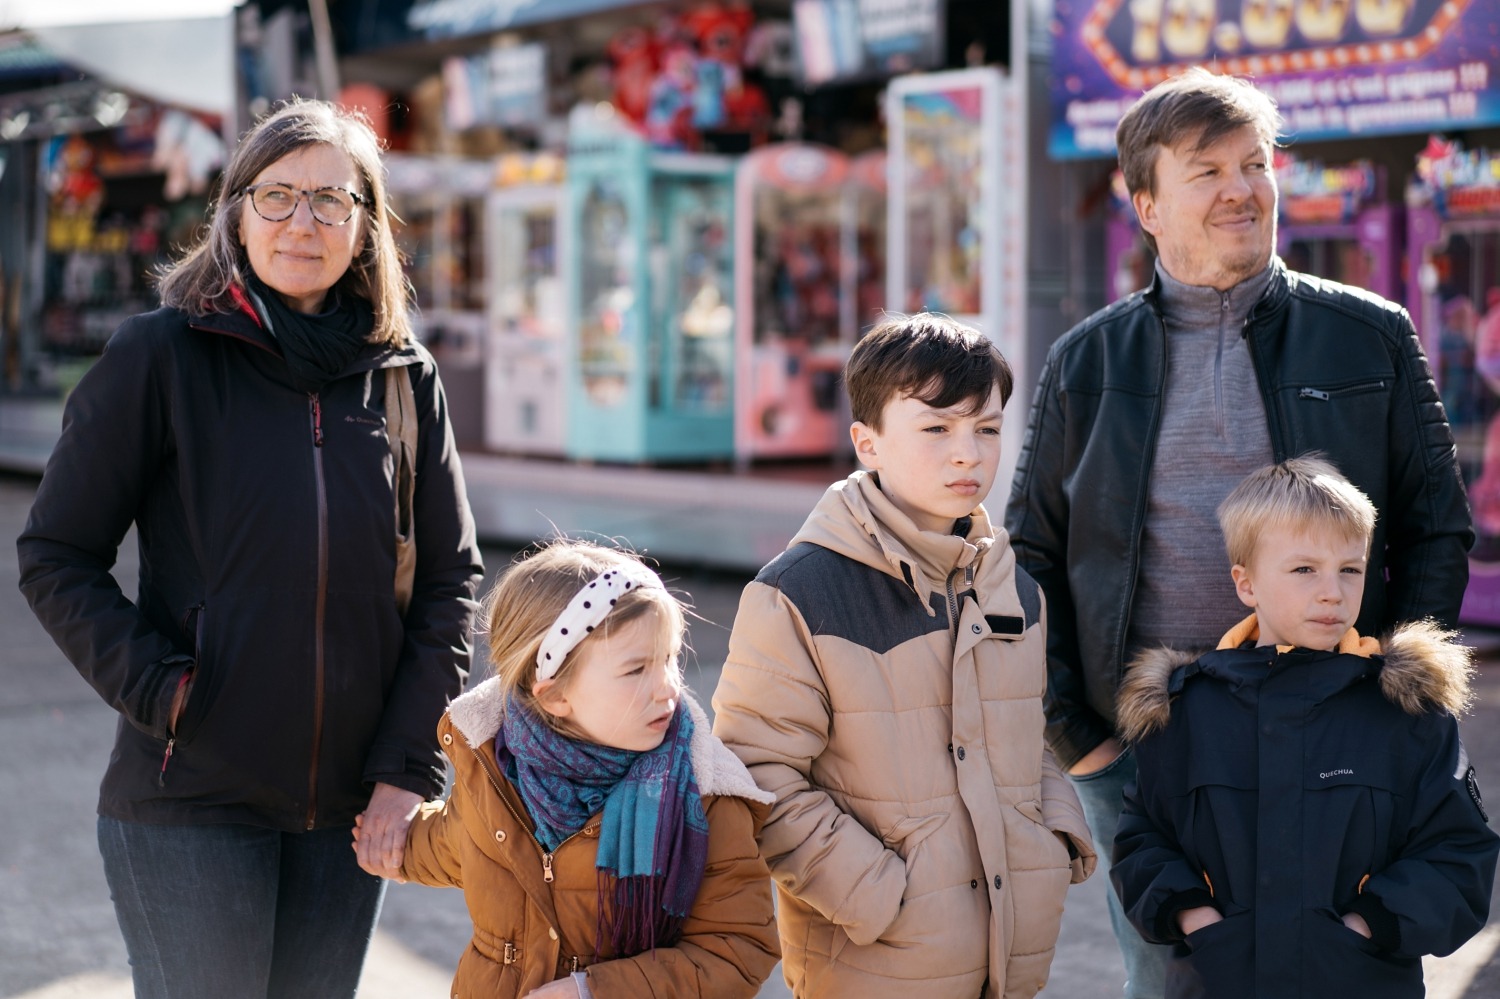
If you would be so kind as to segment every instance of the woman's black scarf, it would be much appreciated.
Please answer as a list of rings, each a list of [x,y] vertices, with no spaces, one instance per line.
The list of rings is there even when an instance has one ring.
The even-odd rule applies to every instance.
[[[325,311],[315,314],[304,314],[293,309],[248,267],[246,273],[248,290],[263,321],[279,346],[297,387],[304,392],[319,392],[330,381],[344,371],[368,342],[374,323],[373,308],[358,296],[331,290],[325,302]]]

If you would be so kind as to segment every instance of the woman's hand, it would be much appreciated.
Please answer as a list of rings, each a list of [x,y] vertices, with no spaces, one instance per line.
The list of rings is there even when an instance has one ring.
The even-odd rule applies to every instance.
[[[355,818],[354,845],[360,867],[371,874],[403,882],[400,873],[407,831],[423,799],[420,795],[385,783],[377,783],[366,810]]]
[[[1211,906],[1200,906],[1182,910],[1178,915],[1178,926],[1185,937],[1198,930],[1223,920],[1223,915],[1215,908]]]
[[[574,980],[570,977],[556,980],[548,983],[526,994],[522,999],[579,999],[579,992]]]
[[[1366,920],[1360,915],[1354,912],[1344,913],[1341,919],[1345,926],[1367,939],[1372,939],[1372,933]]]

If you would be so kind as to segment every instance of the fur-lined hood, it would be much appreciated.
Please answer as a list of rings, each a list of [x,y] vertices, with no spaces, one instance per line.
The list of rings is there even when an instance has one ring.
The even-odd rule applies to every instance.
[[[742,762],[712,733],[710,720],[690,692],[684,689],[682,697],[694,724],[690,747],[692,767],[701,795],[735,796],[766,805],[774,804],[776,796],[759,788]],[[494,738],[500,729],[504,711],[505,694],[498,677],[491,677],[453,701],[448,710],[449,719],[471,748],[477,748]]]
[[[1385,698],[1412,716],[1432,710],[1444,710],[1456,716],[1466,712],[1471,700],[1472,650],[1457,643],[1457,633],[1442,628],[1430,620],[1400,626],[1378,646],[1384,651],[1370,659],[1379,671],[1380,688]],[[1141,652],[1130,664],[1118,698],[1117,721],[1120,734],[1128,742],[1135,742],[1168,724],[1172,702],[1186,677],[1179,672],[1203,658],[1201,654],[1160,648]],[[1353,644],[1346,639],[1339,651],[1355,655],[1367,655],[1368,641],[1354,636]],[[1244,633],[1244,623],[1230,633]]]

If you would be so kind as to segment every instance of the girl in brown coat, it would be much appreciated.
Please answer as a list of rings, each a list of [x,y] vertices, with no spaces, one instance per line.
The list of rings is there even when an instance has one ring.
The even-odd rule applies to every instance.
[[[683,608],[650,569],[628,553],[565,539],[552,543],[510,569],[485,604],[496,675],[453,702],[439,726],[439,737],[456,770],[450,798],[421,808],[408,834],[401,876],[429,885],[463,887],[475,930],[453,983],[453,997],[580,999],[643,996],[753,997],[779,958],[769,875],[754,840],[772,798],[759,790],[741,763],[711,733],[707,718],[683,688],[678,660],[684,629]]]

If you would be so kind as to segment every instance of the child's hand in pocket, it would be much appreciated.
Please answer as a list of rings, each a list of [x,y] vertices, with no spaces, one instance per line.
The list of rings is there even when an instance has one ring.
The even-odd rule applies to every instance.
[[[1343,915],[1341,919],[1345,926],[1367,939],[1372,939],[1372,933],[1366,920],[1358,913],[1350,912]]]
[[[1214,906],[1200,906],[1182,910],[1178,915],[1179,928],[1185,937],[1196,931],[1214,923],[1222,921],[1223,916]]]
[[[570,977],[553,981],[528,993],[523,999],[579,999],[579,992],[574,980]]]

